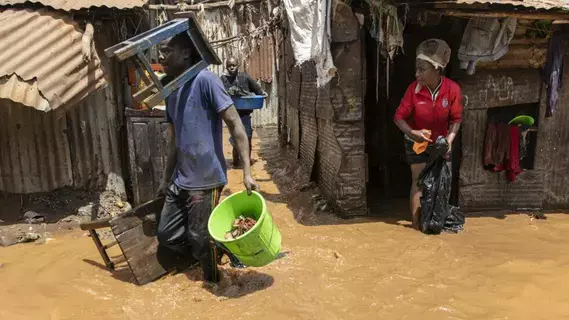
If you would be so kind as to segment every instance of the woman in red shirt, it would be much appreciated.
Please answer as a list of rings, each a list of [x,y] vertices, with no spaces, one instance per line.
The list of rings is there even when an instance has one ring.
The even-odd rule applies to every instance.
[[[419,176],[429,158],[429,148],[424,152],[417,155],[413,149],[413,143],[427,142],[431,144],[441,136],[446,138],[451,146],[459,130],[462,119],[462,100],[459,86],[453,81],[443,76],[442,72],[450,60],[451,51],[446,42],[438,39],[429,39],[420,44],[417,50],[415,81],[409,86],[395,114],[394,122],[405,135],[405,148],[408,162],[411,168],[412,176],[412,183],[410,195],[410,205],[414,228],[418,228],[420,221],[420,200],[422,193],[417,184]]]

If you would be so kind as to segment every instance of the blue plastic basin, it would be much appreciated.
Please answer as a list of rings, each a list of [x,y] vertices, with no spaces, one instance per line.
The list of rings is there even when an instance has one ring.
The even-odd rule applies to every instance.
[[[236,108],[236,109],[247,110],[261,109],[263,107],[264,103],[264,96],[249,96],[245,97],[232,97],[232,99]]]

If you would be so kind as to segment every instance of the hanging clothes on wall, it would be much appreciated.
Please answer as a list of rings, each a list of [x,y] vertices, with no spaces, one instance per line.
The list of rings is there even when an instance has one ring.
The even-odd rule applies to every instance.
[[[381,46],[384,57],[388,57],[392,60],[397,52],[402,49],[404,43],[403,36],[403,31],[404,27],[398,16],[397,9],[395,6],[389,4],[384,0],[366,0],[370,7],[371,23],[369,33]]]
[[[490,62],[498,60],[508,52],[510,42],[514,35],[517,23],[517,18],[506,18],[502,20],[495,18],[478,18],[470,20],[465,30],[460,47],[458,51],[458,57],[461,62],[460,65],[461,69],[466,70],[469,75],[474,75],[477,62]]]
[[[521,130],[518,126],[499,123],[489,123],[487,129],[484,151],[484,165],[485,169],[494,172],[506,171],[506,177],[508,181],[515,182],[518,174],[522,172],[520,164],[520,144]]]
[[[379,87],[379,83],[380,53],[386,60],[386,96],[389,97],[390,89],[390,64],[394,57],[403,47],[404,42],[403,37],[404,26],[398,16],[397,7],[387,3],[385,0],[366,0],[370,8],[370,16],[371,20],[369,30],[370,36],[378,42],[377,63],[376,87]],[[376,101],[379,101],[379,92],[376,91]]]
[[[504,159],[509,159],[509,154],[510,138],[508,129],[508,125],[500,123],[489,123],[487,127],[486,137],[484,149],[484,165],[485,169],[492,171],[494,167],[504,162]]]
[[[564,63],[564,43],[566,38],[567,38],[561,30],[555,30],[552,34],[550,39],[546,63],[543,71],[544,80],[547,90],[547,106],[545,116],[549,117],[553,116],[559,101],[559,91],[562,86]]]
[[[283,0],[283,4],[286,10],[290,30],[291,40],[296,65],[300,65],[305,62],[312,60],[316,62],[317,80],[318,87],[324,86],[335,76],[336,72],[330,48],[331,26],[331,4],[332,0]]]

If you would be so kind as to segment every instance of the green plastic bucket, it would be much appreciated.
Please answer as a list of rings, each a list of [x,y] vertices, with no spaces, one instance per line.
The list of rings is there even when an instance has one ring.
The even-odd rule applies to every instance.
[[[267,210],[264,198],[259,193],[253,192],[249,195],[244,191],[232,195],[225,199],[215,208],[210,217],[208,224],[209,233],[215,241],[221,243],[239,259],[243,263],[248,266],[259,267],[266,265],[276,259],[280,252],[281,244],[281,235],[270,214]],[[233,221],[241,215],[254,218],[258,221],[253,228],[246,233],[235,239],[231,240],[225,240],[225,234],[231,230]]]

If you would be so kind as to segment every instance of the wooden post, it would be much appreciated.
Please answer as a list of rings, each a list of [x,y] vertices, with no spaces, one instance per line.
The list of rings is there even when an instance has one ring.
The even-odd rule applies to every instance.
[[[90,229],[89,232],[107,268],[112,271],[114,270],[114,265],[113,263],[106,252],[105,248],[101,242],[98,236],[98,235],[94,229]]]
[[[446,10],[444,11],[429,11],[435,13],[441,13],[446,16],[468,18],[505,18],[510,17],[519,19],[532,20],[550,20],[565,19],[569,18],[569,13],[559,12],[538,12],[532,13],[510,12],[494,12],[490,11],[486,12],[472,12],[452,10]]]
[[[203,9],[205,10],[225,7],[229,7],[229,1],[222,1],[224,2],[207,3],[203,4],[191,5],[184,6],[182,9],[186,11],[176,12],[174,16],[184,16],[193,11],[199,11]],[[261,0],[237,0],[234,2],[234,6],[261,2]]]
[[[183,11],[178,13],[181,14],[185,11],[199,11],[203,8],[204,10],[217,8],[224,7],[229,7],[229,1],[221,1],[219,2],[208,3],[189,5],[190,4],[170,5],[166,5],[162,4],[156,5],[149,5],[147,9],[154,10]],[[236,0],[234,5],[240,5],[252,3],[257,3],[262,1],[260,0]]]

